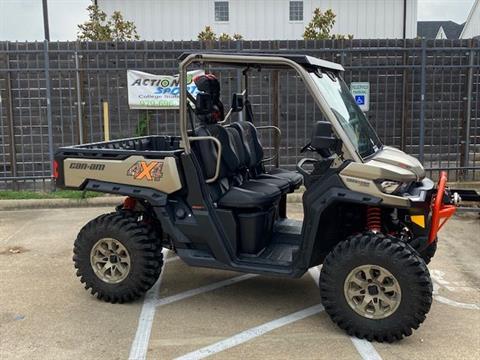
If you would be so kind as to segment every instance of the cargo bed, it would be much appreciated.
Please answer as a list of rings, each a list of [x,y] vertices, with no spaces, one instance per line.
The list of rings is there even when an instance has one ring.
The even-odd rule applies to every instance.
[[[59,148],[56,153],[54,166],[56,182],[59,187],[82,190],[87,189],[92,190],[110,188],[109,184],[121,184],[132,187],[148,187],[168,194],[181,189],[181,182],[178,169],[179,163],[179,157],[183,150],[180,146],[180,137],[170,136],[148,136],[93,143]],[[119,193],[112,188],[111,193]]]

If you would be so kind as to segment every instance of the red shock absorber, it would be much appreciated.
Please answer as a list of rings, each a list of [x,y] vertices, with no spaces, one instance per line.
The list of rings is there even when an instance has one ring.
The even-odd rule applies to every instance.
[[[376,232],[381,232],[381,227],[382,223],[381,214],[382,216],[381,210],[379,207],[369,206],[367,208],[367,228],[369,231]]]

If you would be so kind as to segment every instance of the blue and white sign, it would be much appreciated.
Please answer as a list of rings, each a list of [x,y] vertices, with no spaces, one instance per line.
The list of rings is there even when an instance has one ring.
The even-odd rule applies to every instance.
[[[355,101],[360,108],[363,112],[369,111],[370,86],[369,82],[352,82],[350,86],[350,89]]]
[[[358,105],[365,105],[365,96],[363,95],[357,95],[355,96],[355,100],[357,104]]]

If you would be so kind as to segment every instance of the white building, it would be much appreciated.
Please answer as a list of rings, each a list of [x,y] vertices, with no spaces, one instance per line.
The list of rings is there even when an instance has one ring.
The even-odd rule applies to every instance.
[[[470,12],[460,37],[464,39],[471,38],[480,37],[480,0],[476,0]]]
[[[245,40],[290,40],[301,39],[305,26],[310,22],[314,9],[318,7],[323,11],[331,8],[336,15],[336,21],[331,34],[353,35],[356,39],[397,38],[415,38],[417,34],[417,0],[224,0],[220,1],[214,0],[95,0],[99,7],[109,14],[117,10],[121,12],[125,18],[135,23],[141,39],[146,40],[196,40],[199,32],[209,25],[215,33],[241,34]]]

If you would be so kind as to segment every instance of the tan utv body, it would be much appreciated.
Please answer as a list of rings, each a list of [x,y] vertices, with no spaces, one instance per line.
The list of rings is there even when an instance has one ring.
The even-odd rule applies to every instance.
[[[382,143],[351,95],[342,77],[343,69],[341,65],[304,55],[236,53],[191,53],[180,56],[179,76],[180,92],[179,122],[180,136],[159,135],[117,140],[60,148],[54,157],[57,187],[125,195],[125,201],[112,212],[92,220],[80,232],[74,245],[74,262],[82,281],[98,298],[111,302],[126,302],[138,298],[155,283],[163,267],[162,249],[169,249],[190,265],[266,275],[299,278],[311,267],[322,265],[319,283],[323,305],[333,321],[351,335],[372,340],[391,342],[411,334],[424,320],[432,302],[432,285],[427,266],[436,249],[438,229],[455,211],[459,198],[446,188],[446,176],[442,174],[437,185],[426,177],[424,168],[417,159]],[[254,108],[250,102],[248,80],[253,74],[265,70],[290,71],[299,79],[323,117],[313,125],[312,135],[300,153],[310,153],[298,163],[295,171],[268,166],[268,161],[278,157],[281,129],[273,125],[261,127],[256,125]],[[196,86],[195,94],[187,93],[187,68],[218,66],[236,68],[242,84],[242,91],[232,94],[232,105],[228,110],[222,103],[220,84],[214,73],[196,76],[188,87]],[[304,220],[298,221],[287,218],[287,196],[303,184],[306,188],[303,196]],[[267,160],[258,133],[270,130],[276,139],[276,154]]]

